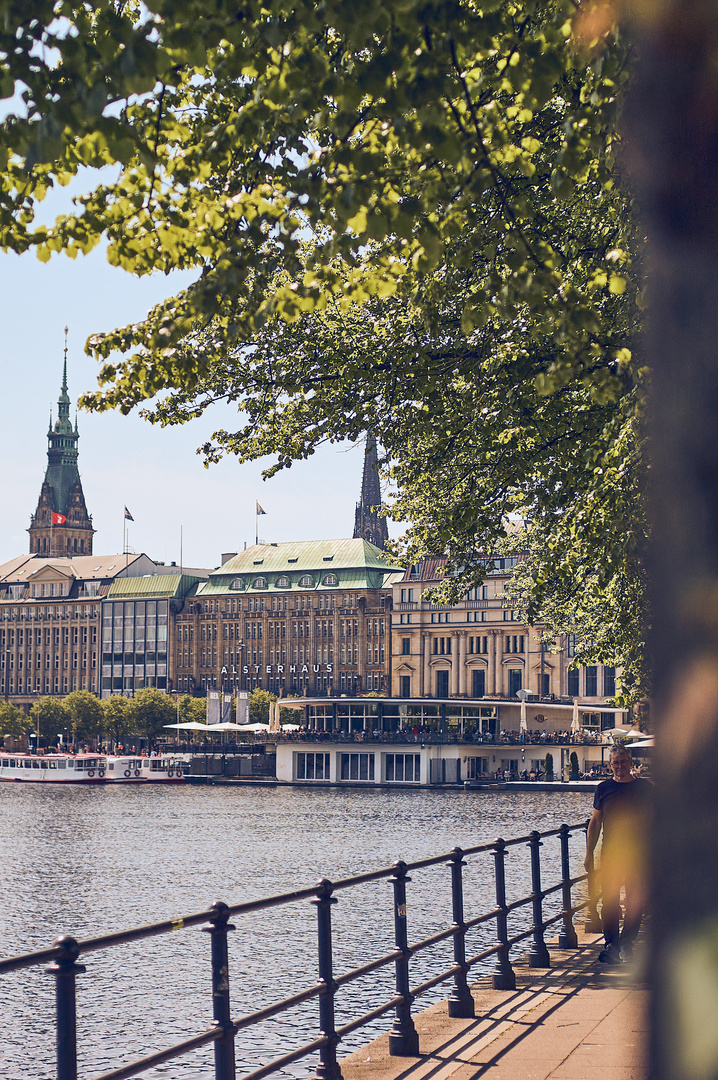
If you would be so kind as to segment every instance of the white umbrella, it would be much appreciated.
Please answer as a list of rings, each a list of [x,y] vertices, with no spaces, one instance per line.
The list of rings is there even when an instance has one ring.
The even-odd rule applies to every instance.
[[[295,731],[300,730],[300,725],[295,724],[287,722],[283,722],[281,725],[281,729],[289,731]]]
[[[212,729],[208,726],[197,722],[187,722],[183,723],[177,723],[163,726],[166,728],[170,728],[178,730],[200,731],[207,731]]]
[[[572,720],[570,729],[572,733],[576,733],[580,732],[580,724],[578,706],[578,699],[574,697],[573,702]]]
[[[269,722],[269,730],[275,732],[280,731],[279,712],[279,701],[270,703]]]
[[[229,731],[235,731],[246,730],[247,726],[227,721],[225,722],[209,726],[210,730],[226,732]]]
[[[603,731],[602,734],[606,740],[611,741],[615,740],[640,739],[644,736],[642,733],[633,728],[617,727]]]
[[[256,732],[265,731],[269,731],[269,724],[259,723],[249,724],[241,725],[241,730],[245,731]]]

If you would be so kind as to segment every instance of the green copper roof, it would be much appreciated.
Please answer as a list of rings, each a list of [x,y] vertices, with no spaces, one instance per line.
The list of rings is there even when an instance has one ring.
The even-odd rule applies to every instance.
[[[184,575],[153,575],[148,576],[123,578],[115,580],[110,587],[107,594],[107,599],[152,597],[184,597],[200,579]]]
[[[243,591],[259,592],[272,591],[305,591],[310,588],[325,591],[340,589],[365,588],[376,589],[384,587],[386,580],[401,569],[388,562],[379,549],[364,539],[343,539],[339,540],[293,542],[253,546],[235,556],[211,574],[209,580],[198,592],[204,596],[237,591],[230,588],[232,582],[240,579]],[[299,585],[299,580],[308,575],[313,580],[311,585]],[[337,585],[323,584],[330,574],[337,579]],[[257,588],[253,583],[262,578],[266,584]],[[277,584],[282,579],[287,579],[288,585]]]

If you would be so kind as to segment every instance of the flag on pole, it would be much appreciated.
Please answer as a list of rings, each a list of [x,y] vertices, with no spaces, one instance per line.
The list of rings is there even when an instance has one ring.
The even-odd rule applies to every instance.
[[[52,525],[63,525],[66,521],[66,516],[62,514],[52,511]]]
[[[134,521],[133,517],[126,506],[124,508],[124,518],[125,520]]]
[[[266,515],[266,513],[257,501],[256,502],[256,512],[257,516],[262,515]]]

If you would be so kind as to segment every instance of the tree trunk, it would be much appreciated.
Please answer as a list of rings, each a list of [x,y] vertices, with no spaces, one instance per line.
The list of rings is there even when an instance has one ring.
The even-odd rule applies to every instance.
[[[650,650],[654,674],[655,771],[657,806],[652,857],[652,1002],[650,1072],[655,1080],[714,1080],[718,1075],[718,683],[718,143],[718,6],[714,0],[643,5],[644,14],[653,10],[653,22],[638,27],[639,73],[627,120],[628,148],[648,238],[648,356],[653,378],[650,403],[652,552],[650,556],[652,623]]]

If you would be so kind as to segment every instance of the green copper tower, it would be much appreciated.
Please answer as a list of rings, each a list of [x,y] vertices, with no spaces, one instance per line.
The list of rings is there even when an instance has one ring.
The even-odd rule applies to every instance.
[[[78,466],[78,451],[79,433],[76,419],[74,425],[70,417],[71,400],[68,393],[67,374],[67,330],[66,326],[62,383],[58,403],[58,415],[53,427],[51,413],[48,434],[47,466],[36,511],[32,517],[29,532],[31,553],[49,556],[63,557],[92,554],[93,527],[91,518],[87,511]]]

